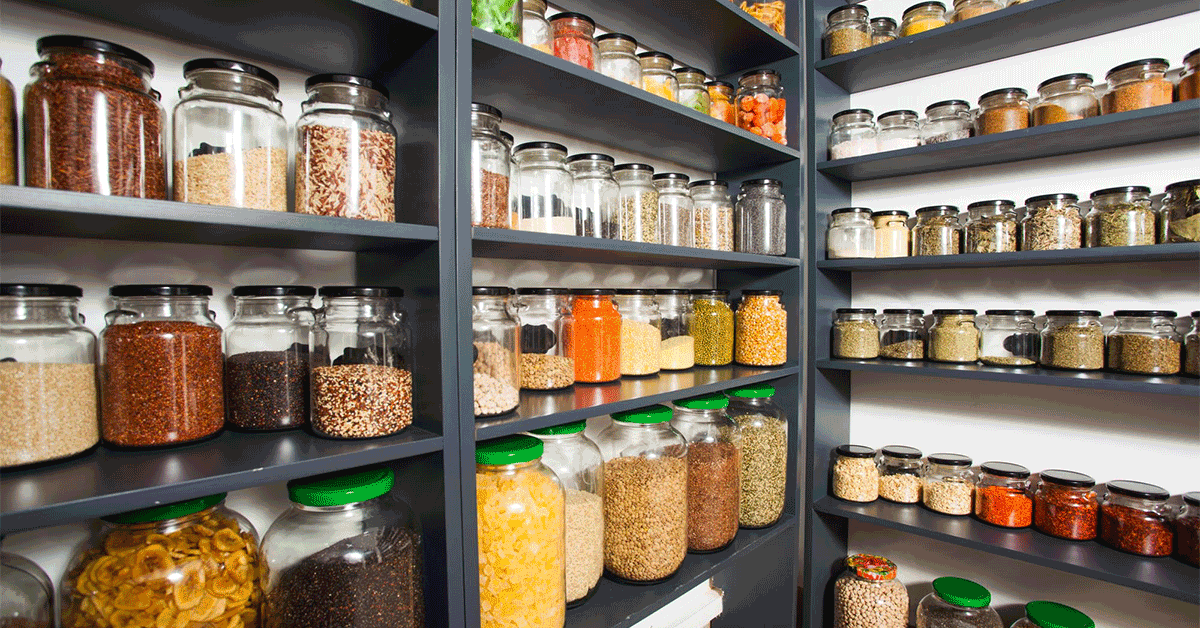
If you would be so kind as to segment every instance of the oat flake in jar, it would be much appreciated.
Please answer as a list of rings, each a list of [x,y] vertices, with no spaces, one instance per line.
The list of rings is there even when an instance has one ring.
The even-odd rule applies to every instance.
[[[781,290],[742,290],[742,300],[735,313],[735,361],[740,364],[750,366],[778,366],[784,364],[787,358],[787,314],[780,300]]]

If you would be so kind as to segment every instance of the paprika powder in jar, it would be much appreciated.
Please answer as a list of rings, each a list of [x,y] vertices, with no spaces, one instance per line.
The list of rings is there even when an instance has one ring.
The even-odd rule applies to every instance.
[[[550,20],[553,39],[552,43],[554,56],[591,70],[597,69],[595,62],[598,52],[597,45],[594,39],[595,23],[590,17],[579,13],[565,12],[554,15]]]
[[[780,73],[771,69],[761,69],[748,72],[740,78],[737,94],[737,122],[739,127],[757,135],[764,137],[786,146],[786,101],[783,97]]]
[[[1115,480],[1107,484],[1108,492],[1101,503],[1100,512],[1100,538],[1105,544],[1125,552],[1146,556],[1166,556],[1172,553],[1174,534],[1167,500],[1170,494],[1164,489],[1151,484],[1127,480]]]
[[[575,382],[599,383],[617,380],[620,376],[620,355],[621,317],[613,302],[614,291],[605,289],[582,289],[573,291],[573,303],[572,312],[575,322],[572,332],[567,339],[569,352],[575,356]]]
[[[1011,528],[1021,528],[1031,526],[1033,514],[1033,501],[1029,495],[1030,481],[1030,470],[1020,465],[1004,462],[986,462],[981,465],[981,471],[975,491],[975,514],[980,520],[993,525]]]
[[[1099,500],[1094,490],[1095,480],[1085,474],[1059,469],[1042,471],[1034,497],[1034,526],[1040,532],[1063,539],[1082,541],[1093,540],[1097,535]]]

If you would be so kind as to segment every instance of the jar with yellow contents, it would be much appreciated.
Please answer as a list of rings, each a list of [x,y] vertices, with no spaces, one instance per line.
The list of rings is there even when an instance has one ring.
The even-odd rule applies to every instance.
[[[900,28],[900,37],[906,37],[915,35],[947,25],[946,8],[943,2],[922,2],[912,6],[905,10]]]

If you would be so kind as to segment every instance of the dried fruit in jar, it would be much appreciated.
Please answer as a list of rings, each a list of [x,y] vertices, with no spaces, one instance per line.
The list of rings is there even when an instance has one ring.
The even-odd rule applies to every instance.
[[[738,122],[740,127],[760,136],[765,137],[778,143],[786,145],[786,99],[772,97],[761,93],[751,96],[742,96],[739,101]]]

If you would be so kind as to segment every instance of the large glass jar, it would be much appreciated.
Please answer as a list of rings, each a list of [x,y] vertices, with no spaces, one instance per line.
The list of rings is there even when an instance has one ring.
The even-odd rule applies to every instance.
[[[908,613],[908,593],[903,583],[896,579],[897,567],[893,562],[881,556],[862,554],[854,554],[845,559],[846,569],[834,582],[834,616],[833,625],[842,628],[906,628]]]
[[[787,251],[787,209],[782,191],[782,182],[777,179],[766,178],[743,181],[735,206],[735,236],[736,250],[740,252],[767,255],[785,255]]]
[[[742,2],[741,8],[761,22],[769,27],[781,36],[785,36],[785,27],[786,5],[778,0],[772,0],[765,2],[751,0],[747,2]]]
[[[18,147],[16,127],[18,123],[16,112],[14,87],[6,77],[0,74],[0,184],[7,185],[16,185],[17,181]]]
[[[179,90],[180,100],[173,111],[173,188],[175,201],[279,211],[287,211],[288,125],[282,114],[282,103],[277,99],[279,80],[272,73],[248,63],[212,58],[191,60],[183,65],[184,77],[189,83]]]
[[[898,24],[893,18],[887,17],[879,17],[870,19],[872,38],[871,45],[879,45],[895,41],[898,37]]]
[[[677,79],[673,71],[674,60],[671,56],[664,53],[651,51],[637,54],[641,68],[641,88],[646,91],[677,103],[679,99],[679,88]]]
[[[922,309],[884,309],[880,322],[880,356],[885,359],[912,360],[923,360],[925,355],[926,333]]]
[[[620,207],[618,220],[620,228],[620,239],[627,241],[651,243],[659,243],[659,206],[658,191],[653,182],[654,169],[649,165],[638,163],[628,163],[615,166],[613,175],[619,185]]]
[[[303,426],[308,422],[310,350],[309,343],[312,326],[310,299],[317,294],[315,288],[308,286],[239,286],[232,290],[235,305],[234,316],[224,334],[225,354],[224,385],[227,421],[231,426],[252,431],[284,429]]]
[[[85,325],[77,306],[83,292],[78,286],[47,284],[0,284],[0,389],[5,397],[0,412],[0,467],[10,467],[64,458],[91,449],[99,440],[96,375],[96,337]]]
[[[1089,73],[1074,73],[1057,76],[1039,83],[1038,91],[1041,100],[1032,108],[1032,122],[1034,126],[1039,126],[1094,117],[1100,115],[1100,105],[1092,84],[1093,78]]]
[[[679,90],[679,102],[685,106],[705,115],[709,115],[710,99],[705,84],[706,76],[703,71],[692,67],[682,67],[675,69]]]
[[[962,245],[962,232],[959,222],[959,211],[957,207],[946,205],[919,208],[916,212],[916,222],[911,231],[912,242],[911,246],[912,256],[939,255],[952,255],[961,253]]]
[[[1176,555],[1182,560],[1194,566],[1200,566],[1200,492],[1190,492],[1183,495],[1184,504],[1175,519]]]
[[[873,448],[852,444],[844,444],[836,447],[834,463],[832,469],[832,495],[843,500],[863,503],[875,501],[879,497],[880,475],[874,460],[876,452]]]
[[[4,628],[55,628],[55,622],[53,585],[44,571],[33,562],[15,554],[0,552],[0,625]]]
[[[583,14],[571,12],[562,12],[551,17],[550,21],[553,38],[553,52],[556,57],[591,70],[595,70],[598,51],[594,36],[596,26],[594,20]]]
[[[1022,528],[1031,526],[1033,517],[1033,502],[1030,491],[1030,470],[1018,464],[1003,462],[986,462],[981,465],[976,487],[974,513],[980,520],[993,525],[1009,528]]]
[[[619,221],[620,188],[613,175],[614,161],[611,156],[598,153],[577,154],[568,158],[566,164],[572,175],[572,194],[576,223],[576,236],[616,239],[620,238]]]
[[[562,145],[552,142],[529,142],[516,146],[514,154],[519,170],[518,226],[519,230],[568,235],[576,235],[576,221],[571,199],[573,194],[572,177],[566,166],[567,149]]]
[[[921,470],[922,488],[922,503],[933,511],[949,515],[970,515],[973,509],[974,485],[974,475],[971,469],[972,461],[969,457],[952,453],[930,454]]]
[[[510,299],[513,291],[506,287],[477,287],[472,289],[473,299],[472,321],[473,333],[473,370],[474,414],[478,417],[489,417],[507,413],[515,409],[519,403],[519,390],[522,384],[520,347],[522,343],[519,324],[510,309]]]
[[[603,469],[605,526],[605,569],[618,581],[635,584],[654,584],[672,576],[682,563],[688,548],[687,522],[688,518],[687,447],[685,438],[671,426],[672,412],[666,406],[658,405],[612,414],[612,423],[596,439],[605,460]]]
[[[872,30],[868,20],[869,12],[866,6],[859,4],[835,7],[827,16],[825,28],[822,35],[824,58],[850,53],[870,47],[872,43]]]
[[[694,247],[703,249],[723,251],[734,251],[734,207],[728,191],[728,185],[725,181],[715,180],[692,181],[688,186],[694,207]]]
[[[509,204],[511,178],[511,156],[509,147],[500,136],[501,110],[482,103],[471,103],[471,171],[472,175],[471,198],[471,226],[495,228],[508,228],[512,225]]]
[[[311,425],[318,434],[334,438],[368,438],[394,434],[411,425],[413,420],[413,403],[411,330],[400,302],[404,290],[390,287],[326,286],[318,290],[324,305],[317,313],[311,353]]]
[[[969,138],[974,134],[973,118],[970,105],[964,100],[946,100],[929,105],[925,110],[925,118],[921,123],[920,128],[921,142],[925,145]]]
[[[992,366],[1015,367],[1036,366],[1041,352],[1041,337],[1034,319],[1035,314],[1033,310],[997,310],[985,311],[985,319],[980,329],[980,360],[985,364]]]
[[[1179,77],[1179,81],[1177,91],[1177,101],[1183,101],[1200,98],[1200,49],[1196,49],[1187,54],[1183,60],[1184,64],[1184,68]]]
[[[745,73],[740,77],[736,98],[739,127],[783,145],[787,145],[786,102],[780,74],[772,69],[761,69]]]
[[[260,551],[257,533],[248,520],[223,505],[225,493],[108,516],[75,554],[59,587],[63,628],[93,628],[97,626],[161,625],[174,626],[214,625],[220,617],[248,628],[262,627],[262,606],[267,569]]]
[[[986,588],[972,581],[956,577],[939,577],[932,582],[933,592],[925,596],[918,605],[916,613],[916,628],[1004,628],[1002,621],[997,612],[990,607],[991,595]]]
[[[1049,469],[1041,472],[1034,496],[1034,526],[1039,532],[1064,539],[1083,541],[1095,539],[1097,535],[1099,500],[1094,488],[1095,480],[1088,475],[1060,469]]]
[[[876,310],[872,308],[838,308],[835,313],[836,317],[832,327],[831,354],[833,358],[856,359],[873,359],[879,357],[880,347],[880,330],[875,319]]]
[[[567,338],[569,354],[575,357],[575,382],[598,383],[614,381],[621,376],[622,315],[618,311],[613,301],[614,291],[605,289],[578,289],[573,291],[572,315],[574,320],[573,332]]]
[[[571,386],[575,380],[575,364],[569,338],[573,332],[574,321],[571,309],[570,290],[554,288],[522,288],[517,290],[518,315],[521,326],[520,335],[520,372],[522,388],[536,390],[553,390]]]
[[[695,366],[695,340],[691,333],[691,291],[684,289],[658,289],[656,293],[656,300],[661,318],[661,338],[660,367],[664,370],[682,370]]]
[[[1042,351],[1040,361],[1042,365],[1054,368],[1078,370],[1097,370],[1103,368],[1105,355],[1105,333],[1100,320],[1101,312],[1093,310],[1052,310],[1046,312],[1046,321],[1042,333]]]
[[[879,496],[891,502],[907,504],[915,504],[920,501],[921,489],[921,480],[920,476],[922,452],[916,448],[899,445],[890,445],[882,448],[877,458],[877,465],[879,472]]]
[[[1006,8],[1006,4],[1005,0],[954,0],[954,8],[950,18],[950,23],[955,23]]]
[[[723,121],[729,124],[736,125],[737,121],[736,109],[734,101],[735,92],[733,84],[723,81],[710,81],[705,84],[709,94],[710,103],[709,114],[712,118]]]
[[[520,43],[523,35],[523,17],[522,2],[514,0],[478,0],[471,5],[471,25]]]
[[[397,133],[388,110],[389,93],[381,84],[366,78],[342,74],[322,74],[307,78],[305,85],[308,97],[301,105],[302,113],[296,124],[298,146],[296,158],[295,211],[300,213],[391,222],[395,220],[395,197]]]
[[[875,229],[871,218],[872,212],[869,208],[859,207],[848,207],[833,210],[830,215],[826,237],[826,255],[828,259],[863,258],[875,258]]]
[[[522,0],[522,15],[521,42],[525,45],[549,54],[553,54],[551,28],[545,15],[547,8],[544,0]]]
[[[695,226],[693,216],[693,202],[688,190],[689,176],[679,173],[661,173],[653,175],[653,183],[658,192],[659,206],[659,228],[660,244],[689,247],[694,246],[694,236]]]
[[[964,363],[972,363],[978,360],[980,333],[975,322],[976,311],[972,309],[937,309],[933,311],[934,321],[929,331],[928,359],[941,362]]]
[[[1172,183],[1166,187],[1166,194],[1162,201],[1160,242],[1200,242],[1200,178]]]
[[[129,48],[101,40],[67,35],[42,37],[36,42],[40,60],[30,68],[31,80],[24,91],[24,178],[26,186],[141,198],[166,199],[167,186],[165,163],[164,113],[159,93],[150,87],[155,65],[147,58]]]
[[[828,143],[830,159],[836,160],[872,154],[879,150],[877,138],[878,128],[875,123],[873,111],[867,109],[858,108],[840,111],[832,117]]]
[[[701,289],[692,291],[690,334],[695,338],[695,361],[698,366],[723,366],[732,362],[734,345],[734,314],[728,302],[728,290],[716,289]]]
[[[874,228],[875,258],[886,258],[907,257],[909,253],[911,234],[908,224],[909,212],[901,210],[885,210],[872,212],[871,217]]]
[[[739,364],[749,366],[780,366],[786,362],[788,339],[787,314],[780,299],[782,290],[747,290],[741,291],[742,298],[735,312],[735,348],[734,359]]]
[[[780,519],[786,499],[787,477],[788,428],[786,412],[771,400],[776,391],[770,384],[754,384],[726,391],[730,399],[728,414],[740,431],[742,456],[739,523],[741,527],[752,529],[772,526]]]
[[[688,472],[687,489],[688,517],[687,528],[688,550],[699,553],[715,552],[726,548],[735,538],[739,525],[740,499],[740,475],[742,463],[741,436],[739,429],[726,413],[729,403],[728,398],[719,392],[676,401],[674,415],[671,424],[687,441],[687,460]]]
[[[172,445],[195,441],[218,433],[224,425],[222,332],[209,309],[210,287],[197,285],[123,285],[110,288],[116,307],[105,315],[107,325],[100,335],[100,350],[102,403],[101,424],[103,438],[109,444],[121,447],[139,447]]]
[[[1200,377],[1200,311],[1191,312],[1192,326],[1185,339],[1185,357],[1182,370],[1186,374],[1195,377]]]
[[[533,628],[563,628],[565,621],[566,596],[565,497],[563,487],[555,472],[540,461],[545,449],[542,441],[530,436],[518,435],[480,443],[475,451],[481,628],[499,628],[518,625]]]
[[[1106,78],[1108,89],[1101,102],[1102,111],[1105,115],[1169,104],[1173,101],[1174,85],[1165,75],[1170,65],[1166,59],[1155,58],[1132,61],[1116,66],[1107,73]]]
[[[1125,186],[1099,190],[1091,194],[1092,210],[1086,217],[1089,247],[1128,246],[1152,245],[1156,243],[1156,213],[1152,208],[1149,188],[1145,186]]]
[[[608,77],[635,87],[642,87],[642,66],[636,53],[638,44],[634,38],[627,35],[616,33],[607,33],[596,38],[598,49],[598,71]]]
[[[1170,375],[1177,374],[1181,367],[1182,338],[1173,325],[1177,312],[1162,310],[1121,310],[1114,313],[1116,327],[1107,335],[1107,367],[1114,371],[1139,374]]]
[[[615,304],[621,316],[620,333],[620,375],[649,375],[659,372],[661,357],[661,315],[655,299],[655,291],[647,289],[620,289],[615,291]]]
[[[395,481],[394,471],[384,466],[289,481],[287,487],[291,506],[272,523],[262,542],[269,569],[265,613],[265,628],[373,628],[383,625],[399,628],[425,628],[421,524],[408,504],[390,494]]]
[[[1082,247],[1083,219],[1078,203],[1078,198],[1075,194],[1059,193],[1037,196],[1026,199],[1025,215],[1021,224],[1022,238],[1021,250],[1054,250],[1077,249]]]
[[[1010,628],[1042,628],[1046,627],[1059,628],[1096,628],[1095,622],[1085,614],[1069,606],[1049,601],[1033,601],[1025,604],[1025,616],[1016,621]]]
[[[895,110],[878,115],[878,133],[876,137],[876,152],[882,152],[916,147],[920,145],[919,115],[913,110]]]
[[[942,2],[921,2],[906,9],[903,13],[900,28],[900,37],[906,37],[915,35],[947,25],[946,8]]]
[[[969,220],[966,227],[965,253],[997,253],[1017,251],[1018,231],[1018,221],[1014,202],[1010,200],[989,200],[968,204]]]
[[[1174,537],[1171,508],[1167,503],[1170,495],[1165,489],[1151,484],[1127,480],[1115,480],[1107,483],[1107,492],[1100,505],[1100,538],[1105,544],[1125,552],[1146,556],[1166,556],[1172,553]]]

